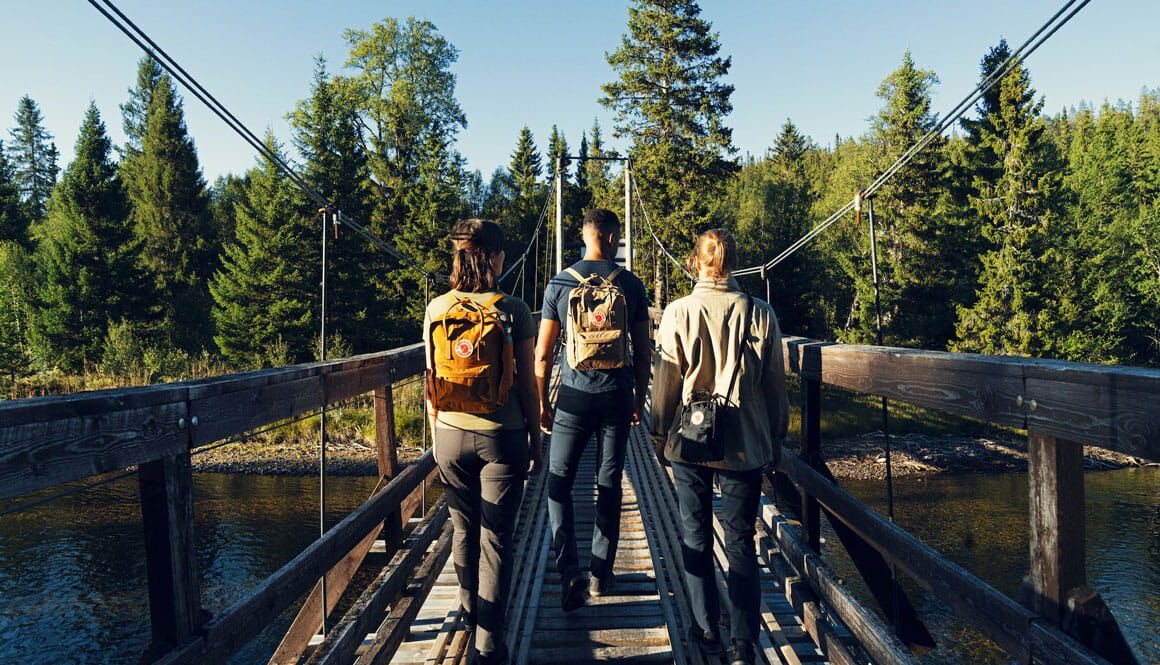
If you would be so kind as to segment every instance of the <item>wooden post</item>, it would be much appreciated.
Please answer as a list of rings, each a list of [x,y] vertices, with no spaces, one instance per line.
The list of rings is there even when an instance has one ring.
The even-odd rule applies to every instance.
[[[375,390],[374,399],[376,430],[376,443],[379,479],[391,479],[399,473],[399,467],[392,386],[388,385]],[[388,552],[393,552],[402,544],[403,532],[402,516],[400,511],[395,511],[384,521],[383,536]]]
[[[819,465],[821,458],[820,454],[821,440],[820,430],[821,416],[821,381],[802,376],[802,421],[801,426],[802,438],[801,453],[802,459],[811,465]],[[805,541],[814,552],[820,553],[820,513],[818,501],[805,490],[801,490],[801,513],[799,517],[802,523]]]
[[[1030,545],[1032,600],[1032,609],[1058,626],[1063,623],[1069,591],[1085,584],[1084,486],[1082,449],[1081,444],[1031,432],[1029,439]]]
[[[392,388],[388,386],[377,388],[374,392],[374,413],[376,429],[376,445],[379,477],[393,478],[398,472],[398,464],[397,445]]]
[[[190,639],[200,625],[200,594],[193,528],[193,499],[190,454],[186,452],[139,465],[138,476],[146,559],[152,638],[151,653],[164,652]]]

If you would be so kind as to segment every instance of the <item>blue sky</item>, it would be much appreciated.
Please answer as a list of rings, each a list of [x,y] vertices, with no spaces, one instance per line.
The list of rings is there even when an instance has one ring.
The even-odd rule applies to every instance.
[[[553,123],[559,126],[573,148],[596,117],[609,135],[613,119],[597,102],[601,84],[613,79],[604,55],[617,47],[626,26],[626,0],[589,0],[585,3],[446,0],[341,1],[273,0],[121,0],[116,4],[259,135],[269,126],[284,141],[289,137],[285,116],[308,92],[315,54],[324,54],[336,70],[347,58],[343,30],[368,27],[385,16],[428,18],[459,50],[457,95],[470,123],[456,145],[471,167],[487,174],[507,163],[520,127],[528,124],[542,150]],[[875,90],[909,47],[919,67],[935,70],[942,82],[935,89],[935,110],[946,111],[976,85],[980,57],[1003,36],[1017,46],[1062,4],[1062,0],[975,0],[968,2],[882,0],[872,3],[849,0],[702,0],[703,15],[719,33],[723,54],[733,57],[734,111],[728,120],[741,153],[762,154],[787,116],[820,143],[863,133],[879,105]],[[72,158],[75,136],[88,100],[95,99],[116,142],[123,139],[119,108],[134,80],[139,50],[83,0],[5,1],[3,38],[0,42],[0,138],[6,138],[19,97],[27,93],[38,102],[62,153],[62,165]],[[1029,60],[1033,83],[1052,114],[1081,102],[1135,101],[1143,87],[1160,88],[1160,3],[1153,0],[1095,0]],[[197,145],[207,181],[227,172],[240,173],[254,164],[253,151],[186,93],[187,122]]]

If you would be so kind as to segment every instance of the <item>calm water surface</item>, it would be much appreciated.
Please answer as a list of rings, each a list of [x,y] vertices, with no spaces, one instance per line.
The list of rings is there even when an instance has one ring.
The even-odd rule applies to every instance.
[[[1112,610],[1142,663],[1160,664],[1160,468],[1148,468],[1086,473],[1087,583],[1099,591]],[[1023,576],[1028,573],[1028,487],[1026,474],[937,476],[924,479],[906,478],[895,480],[895,514],[899,525],[1008,596],[1016,599]],[[920,660],[924,663],[966,664],[1011,662],[1004,652],[953,616],[945,606],[902,576],[909,595],[941,647]],[[834,567],[865,600],[871,598],[856,580],[860,577],[830,532],[822,549]],[[842,481],[847,490],[881,512],[886,513],[885,482]]]
[[[140,518],[135,480],[131,478],[0,519],[0,664],[133,663],[148,641],[148,616]],[[212,612],[222,611],[317,538],[317,478],[198,474],[195,479],[198,556],[203,580],[203,604]],[[1144,663],[1160,663],[1160,469],[1141,469],[1087,474],[1088,581],[1103,593]],[[906,478],[896,483],[898,522],[1003,592],[1014,596],[1027,567],[1027,491],[1025,475],[936,477],[921,481]],[[912,588],[915,600],[943,647],[922,659],[924,663],[1003,663],[1008,659],[975,632],[955,621],[936,600]],[[330,478],[328,498],[332,524],[363,501],[375,483],[371,478]],[[286,616],[243,650],[233,662],[246,665],[265,663],[292,616]],[[880,510],[886,510],[882,483],[844,483],[852,492]],[[857,576],[832,539],[827,551],[839,572],[853,581]]]

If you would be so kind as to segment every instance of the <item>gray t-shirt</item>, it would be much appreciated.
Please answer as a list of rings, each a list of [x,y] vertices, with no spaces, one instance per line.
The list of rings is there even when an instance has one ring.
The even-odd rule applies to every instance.
[[[600,393],[626,389],[631,390],[633,383],[633,371],[630,364],[621,368],[606,370],[574,370],[564,358],[563,363],[562,385],[589,393]],[[560,322],[562,329],[566,330],[568,300],[572,290],[579,285],[578,280],[566,271],[558,274],[550,280],[545,291],[542,312],[542,319]],[[621,271],[614,281],[625,294],[630,325],[648,319],[648,305],[647,296],[643,283],[634,275],[626,271]],[[581,260],[570,267],[583,276],[594,274],[607,277],[618,267],[613,261]]]

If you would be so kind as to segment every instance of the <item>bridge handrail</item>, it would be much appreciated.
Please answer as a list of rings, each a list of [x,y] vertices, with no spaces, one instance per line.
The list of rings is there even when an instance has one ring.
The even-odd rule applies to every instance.
[[[421,343],[334,361],[318,362],[149,386],[103,390],[0,402],[0,499],[154,461],[253,430],[397,382],[423,371],[424,362]]]

